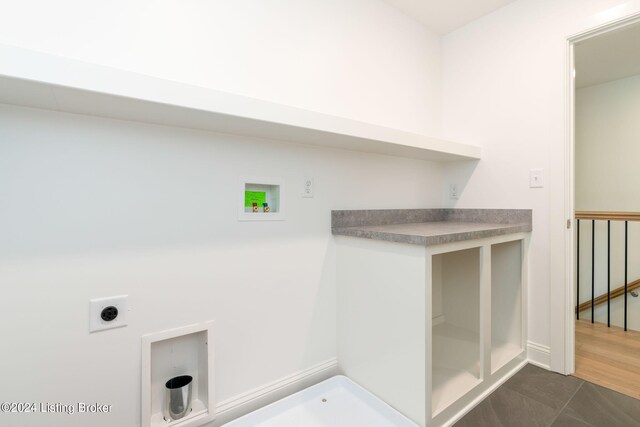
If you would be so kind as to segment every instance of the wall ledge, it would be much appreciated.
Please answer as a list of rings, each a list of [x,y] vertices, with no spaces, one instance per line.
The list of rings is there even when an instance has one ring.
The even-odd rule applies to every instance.
[[[271,139],[364,152],[436,161],[480,160],[481,151],[479,147],[371,124],[191,85],[53,55],[0,44],[0,103],[155,124]]]

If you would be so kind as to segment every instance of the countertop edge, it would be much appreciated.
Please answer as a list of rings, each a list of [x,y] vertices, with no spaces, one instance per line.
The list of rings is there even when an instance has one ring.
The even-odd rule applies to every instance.
[[[504,224],[504,227],[470,231],[449,233],[431,236],[421,236],[374,230],[367,230],[360,227],[340,227],[332,228],[332,234],[338,236],[344,236],[399,243],[411,244],[425,246],[429,246],[484,238],[532,231],[532,225],[529,223],[520,223],[518,224]],[[448,221],[442,221],[442,223],[452,223]]]
[[[425,209],[384,209],[362,210],[331,210],[331,228],[374,226],[432,222],[461,222],[472,223],[513,224],[532,223],[532,209],[498,209],[450,208],[429,208]]]

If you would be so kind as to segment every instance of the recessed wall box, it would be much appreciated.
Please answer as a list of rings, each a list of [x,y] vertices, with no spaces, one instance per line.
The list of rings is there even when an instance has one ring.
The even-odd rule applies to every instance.
[[[213,321],[205,322],[142,336],[141,418],[143,427],[195,427],[210,423],[215,417],[213,336]],[[179,419],[166,421],[163,414],[166,403],[166,385],[168,380],[181,376],[192,376],[192,407],[190,412]]]
[[[280,178],[251,176],[245,176],[239,178],[239,200],[238,219],[242,221],[284,220],[283,201],[284,187],[283,182]]]

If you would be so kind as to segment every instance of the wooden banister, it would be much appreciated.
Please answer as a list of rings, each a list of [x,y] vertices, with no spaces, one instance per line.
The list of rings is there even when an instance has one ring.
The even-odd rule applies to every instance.
[[[611,300],[620,296],[624,295],[625,286],[622,286],[611,291]],[[607,302],[607,295],[606,293],[599,296],[594,299],[594,307],[599,305]],[[640,280],[633,281],[635,282],[630,282],[627,286],[627,292],[640,288]],[[576,311],[583,311],[591,308],[591,300],[582,303],[577,307]]]
[[[626,221],[640,221],[640,212],[623,212],[601,211],[575,211],[575,219],[584,220],[603,220]]]

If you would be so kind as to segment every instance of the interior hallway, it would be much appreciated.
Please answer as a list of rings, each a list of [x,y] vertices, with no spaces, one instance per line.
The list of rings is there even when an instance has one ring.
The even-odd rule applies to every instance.
[[[626,332],[621,328],[613,326],[609,327],[602,323],[592,323],[588,320],[577,320],[575,326],[575,376],[585,380],[619,392],[640,400],[640,332],[630,330]]]

